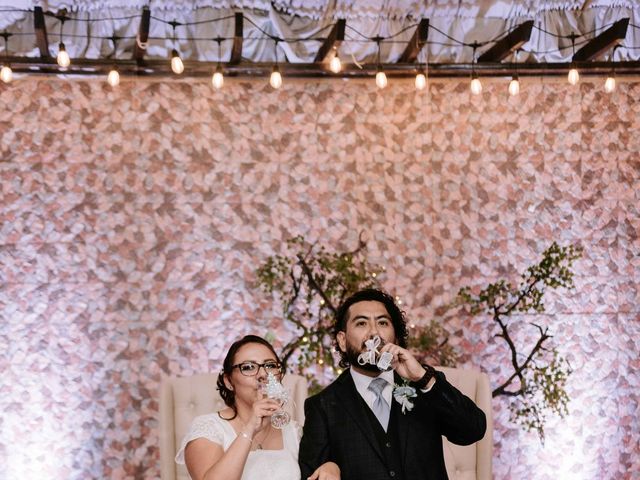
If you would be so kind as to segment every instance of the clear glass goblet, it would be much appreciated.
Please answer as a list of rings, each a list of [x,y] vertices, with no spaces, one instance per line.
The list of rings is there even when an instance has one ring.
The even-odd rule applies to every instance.
[[[262,392],[269,398],[277,400],[281,407],[271,415],[271,424],[274,428],[281,429],[290,423],[291,419],[290,415],[283,408],[289,399],[289,393],[274,374],[269,373],[266,384],[262,384]]]

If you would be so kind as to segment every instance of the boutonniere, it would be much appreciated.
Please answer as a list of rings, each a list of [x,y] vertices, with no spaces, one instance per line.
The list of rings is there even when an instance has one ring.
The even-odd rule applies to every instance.
[[[393,394],[394,399],[402,406],[402,413],[404,414],[408,411],[412,411],[414,404],[410,399],[417,397],[416,389],[408,385],[408,382],[405,381],[402,385],[394,385]]]

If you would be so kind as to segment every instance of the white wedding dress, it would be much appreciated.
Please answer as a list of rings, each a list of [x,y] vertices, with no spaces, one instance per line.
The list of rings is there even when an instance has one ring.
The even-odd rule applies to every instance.
[[[297,460],[299,447],[300,431],[296,422],[292,421],[282,429],[283,441],[283,450],[257,450],[249,452],[241,480],[300,480],[301,474]],[[219,417],[218,413],[197,416],[193,421],[188,432],[183,439],[175,460],[179,464],[185,464],[184,453],[185,448],[189,442],[198,438],[205,438],[222,446],[225,452],[237,436],[234,429],[228,421]]]

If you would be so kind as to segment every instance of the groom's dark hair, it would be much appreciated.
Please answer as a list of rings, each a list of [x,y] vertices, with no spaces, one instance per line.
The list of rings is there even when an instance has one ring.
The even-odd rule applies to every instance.
[[[395,332],[397,345],[404,348],[407,347],[408,332],[406,323],[405,314],[397,305],[393,296],[381,290],[372,288],[369,288],[358,291],[347,298],[338,308],[335,315],[335,322],[333,328],[333,334],[334,344],[341,357],[339,364],[344,368],[348,367],[349,363],[346,357],[346,353],[341,351],[338,346],[337,339],[338,332],[342,331],[346,331],[346,325],[348,318],[348,310],[353,304],[365,301],[376,301],[382,303],[385,307],[391,319]]]

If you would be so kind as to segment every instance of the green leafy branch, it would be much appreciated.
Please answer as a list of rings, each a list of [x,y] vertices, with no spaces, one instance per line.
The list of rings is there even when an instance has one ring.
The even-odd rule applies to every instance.
[[[551,335],[548,328],[529,322],[537,331],[537,338],[526,354],[521,353],[513,340],[508,319],[514,312],[527,313],[542,313],[546,310],[543,301],[546,288],[573,288],[573,263],[582,256],[582,248],[575,245],[561,247],[555,242],[544,251],[540,262],[529,267],[521,276],[521,280],[516,288],[504,280],[489,284],[475,296],[468,287],[460,289],[456,303],[467,307],[471,314],[488,313],[500,330],[495,336],[504,341],[508,347],[512,372],[492,393],[493,397],[506,396],[517,400],[511,403],[512,419],[520,423],[530,430],[535,430],[544,441],[545,412],[549,410],[561,416],[567,413],[568,396],[564,388],[572,369],[567,360],[560,356],[556,348],[550,345]]]

